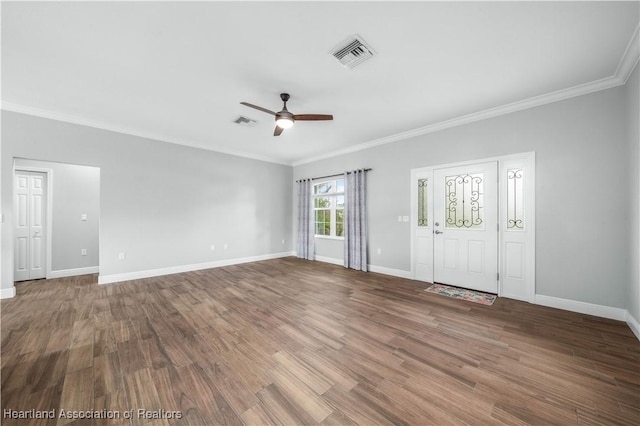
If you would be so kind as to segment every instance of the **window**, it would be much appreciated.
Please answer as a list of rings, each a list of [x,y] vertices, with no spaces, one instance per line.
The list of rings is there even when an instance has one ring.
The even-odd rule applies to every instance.
[[[344,238],[344,179],[334,179],[314,184],[313,190],[315,236],[326,237],[333,237]]]
[[[507,226],[507,230],[524,230],[524,220],[523,216],[524,210],[524,191],[523,180],[524,170],[520,168],[515,169],[507,169]]]

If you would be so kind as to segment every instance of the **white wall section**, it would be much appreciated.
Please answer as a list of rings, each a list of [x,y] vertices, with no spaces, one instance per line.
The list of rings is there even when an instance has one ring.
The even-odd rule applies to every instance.
[[[2,228],[2,281],[0,290],[13,287],[11,234],[12,220],[12,164],[14,158],[27,158],[46,161],[87,165],[100,168],[100,274],[111,276],[233,259],[238,259],[291,251],[292,167],[171,144],[113,132],[10,112],[2,111],[2,212],[5,218]],[[124,252],[124,260],[119,260],[119,254]]]
[[[629,230],[615,223],[626,223],[629,202],[628,165],[628,148],[626,126],[625,86],[622,86],[440,131],[346,155],[294,167],[294,179],[325,175],[351,169],[369,167],[374,169],[368,174],[369,200],[369,239],[370,263],[379,267],[410,271],[410,224],[396,221],[397,215],[410,215],[410,190],[408,184],[411,169],[533,151],[536,155],[536,293],[552,297],[617,308],[625,308],[629,276],[627,264]],[[318,257],[342,258],[342,243],[321,239],[315,247]]]

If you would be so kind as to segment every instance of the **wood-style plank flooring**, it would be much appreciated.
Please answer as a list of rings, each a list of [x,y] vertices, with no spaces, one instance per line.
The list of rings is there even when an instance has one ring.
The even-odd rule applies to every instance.
[[[501,298],[489,307],[427,293],[424,283],[372,273],[362,273],[327,264],[287,258],[102,286],[96,285],[96,275],[19,283],[16,298],[1,301],[1,390],[2,424],[136,425],[273,424],[374,425],[521,424],[640,424],[640,344],[625,323],[557,310]],[[5,410],[61,410],[120,414],[120,419],[45,419],[26,421],[7,418]],[[180,411],[181,419],[149,419],[137,417],[137,409],[147,410],[150,416],[170,417],[173,411]],[[125,419],[123,413],[134,409],[133,419]]]

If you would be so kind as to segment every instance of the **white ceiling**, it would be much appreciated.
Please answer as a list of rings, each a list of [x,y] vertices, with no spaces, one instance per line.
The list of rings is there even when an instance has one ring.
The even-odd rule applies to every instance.
[[[533,98],[544,101],[549,93],[569,94],[592,90],[615,78],[639,22],[640,2],[130,2],[2,2],[2,108],[72,121],[183,144],[291,164],[392,139],[400,133],[412,133],[466,115],[518,102]],[[334,122],[300,122],[279,137],[273,137],[273,117],[239,104],[242,100],[277,111],[281,108],[279,93],[290,92],[289,109],[295,113],[332,113]],[[360,34],[378,54],[353,70],[343,68],[328,52],[352,34]],[[258,120],[256,127],[242,127],[231,122],[240,114]]]

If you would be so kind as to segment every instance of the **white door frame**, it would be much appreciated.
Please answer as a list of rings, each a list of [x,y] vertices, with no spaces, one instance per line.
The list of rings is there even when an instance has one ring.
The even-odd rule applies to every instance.
[[[51,277],[52,267],[51,263],[52,261],[52,211],[53,189],[53,170],[49,168],[45,168],[28,166],[16,166],[14,158],[13,175],[13,179],[14,181],[12,187],[14,192],[12,197],[15,197],[15,186],[16,172],[21,172],[19,171],[45,173],[47,180],[46,223],[47,229],[45,235],[46,240],[45,244],[46,248],[46,259],[45,278],[48,279]],[[12,236],[11,236],[13,247],[12,252],[12,256],[15,256],[15,251],[14,230],[11,229]],[[15,262],[14,258],[11,263]],[[12,276],[14,275],[12,271]]]
[[[418,194],[417,181],[418,177],[430,176],[433,183],[433,173],[435,169],[464,166],[493,161],[498,162],[498,200],[499,204],[498,215],[499,230],[498,255],[498,296],[533,302],[535,297],[535,151],[496,157],[482,158],[461,162],[411,169],[411,278],[417,279],[416,263],[417,259],[417,233],[421,232],[430,237],[430,256],[433,257],[433,228],[430,222],[428,227],[418,227]],[[524,203],[522,207],[525,224],[524,229],[507,229],[507,170],[519,169],[524,171],[522,192]],[[434,218],[432,184],[430,184],[427,193],[430,198],[428,205],[428,218]],[[433,282],[433,262],[429,272],[429,267],[420,279]]]

